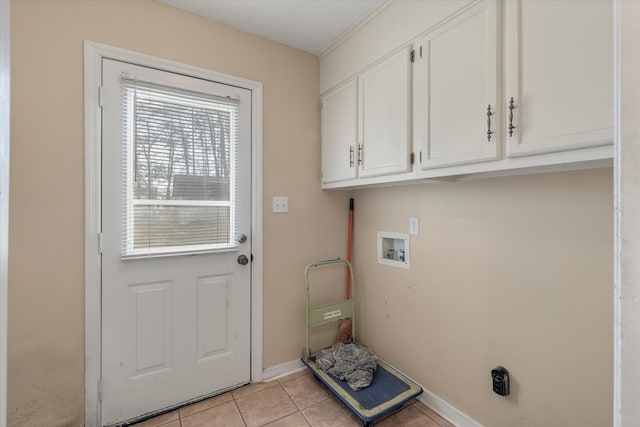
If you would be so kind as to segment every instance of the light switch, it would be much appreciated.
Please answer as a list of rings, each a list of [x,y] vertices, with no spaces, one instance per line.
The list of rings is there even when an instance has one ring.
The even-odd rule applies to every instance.
[[[272,212],[275,213],[287,213],[288,211],[288,197],[284,196],[280,196],[276,197],[274,196],[272,199],[273,203],[273,207]]]
[[[419,219],[416,217],[411,217],[409,223],[409,230],[411,235],[419,235]]]

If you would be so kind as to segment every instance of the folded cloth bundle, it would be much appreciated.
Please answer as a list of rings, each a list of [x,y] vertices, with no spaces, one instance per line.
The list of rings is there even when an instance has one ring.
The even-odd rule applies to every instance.
[[[341,380],[345,380],[352,390],[356,391],[368,386],[371,384],[376,367],[378,358],[366,347],[352,342],[348,343],[341,343],[339,342],[331,347],[320,351],[316,357],[316,365],[325,372],[332,375]]]

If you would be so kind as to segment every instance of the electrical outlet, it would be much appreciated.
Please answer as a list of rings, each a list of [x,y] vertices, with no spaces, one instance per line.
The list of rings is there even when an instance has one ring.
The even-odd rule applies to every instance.
[[[498,366],[491,371],[492,382],[493,384],[493,391],[497,394],[503,396],[508,396],[510,393],[510,384],[509,373],[505,367]]]
[[[273,207],[272,212],[275,213],[287,213],[288,211],[288,197],[284,196],[285,197],[279,196],[281,197],[273,197],[272,199],[273,203]]]
[[[410,236],[411,235],[419,235],[419,219],[416,217],[411,217],[409,223]]]

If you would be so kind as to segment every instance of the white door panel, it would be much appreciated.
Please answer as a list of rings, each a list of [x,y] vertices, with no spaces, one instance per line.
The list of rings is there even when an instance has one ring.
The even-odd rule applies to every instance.
[[[103,60],[103,140],[102,215],[103,220],[102,289],[102,379],[103,383],[102,422],[107,425],[127,420],[250,381],[250,265],[239,265],[237,259],[241,254],[251,258],[250,213],[250,133],[251,91],[243,89],[109,60]],[[166,252],[157,256],[128,259],[124,254],[123,235],[127,233],[125,224],[127,216],[123,214],[123,204],[130,203],[123,182],[123,170],[133,167],[123,159],[125,132],[123,126],[122,73],[139,81],[151,82],[159,87],[180,88],[185,93],[238,99],[237,160],[230,163],[230,197],[237,201],[218,203],[228,207],[227,220],[238,224],[221,232],[222,240],[227,239],[225,250],[199,250],[167,256]],[[187,174],[202,181],[211,177],[194,175],[195,166]],[[244,243],[236,243],[239,233],[249,237]],[[177,233],[191,226],[181,224],[173,231]],[[169,200],[174,206],[192,202]],[[137,158],[127,162],[140,162],[144,160]],[[159,206],[167,201],[158,199]],[[179,176],[185,182],[185,173]],[[175,177],[172,185],[178,185]]]
[[[498,95],[499,36],[498,29],[499,4],[494,0],[485,0],[423,38],[420,44],[420,57],[417,65],[419,78],[417,83],[419,96],[417,113],[423,126],[417,133],[422,142],[422,168],[427,169],[492,160],[499,156],[500,137]],[[487,116],[489,106],[491,116]]]
[[[613,140],[613,61],[612,53],[613,39],[613,12],[612,1],[588,1],[580,2],[563,0],[549,1],[514,0],[505,2],[506,72],[506,102],[514,98],[513,121],[514,129],[507,128],[507,157],[513,157],[556,152],[611,144]],[[509,118],[508,103],[505,110]]]
[[[410,126],[411,81],[410,50],[408,46],[372,67],[358,76],[358,88],[359,106],[358,111],[361,147],[359,177],[367,177],[407,172],[410,170],[409,155],[411,141]]]
[[[323,96],[321,100],[322,105],[321,116],[321,161],[322,183],[327,183],[339,181],[354,180],[357,176],[357,84],[355,78]]]
[[[171,352],[172,336],[170,327],[171,323],[172,289],[174,284],[170,281],[151,283],[133,284],[127,285],[126,306],[126,321],[128,326],[127,347],[127,379],[171,368]]]
[[[197,358],[200,361],[213,357],[219,357],[229,354],[229,335],[228,331],[229,323],[229,314],[227,309],[229,296],[229,286],[230,276],[225,275],[223,276],[211,276],[198,278],[197,287],[198,300],[197,321],[197,327],[198,335],[197,340],[198,346]]]

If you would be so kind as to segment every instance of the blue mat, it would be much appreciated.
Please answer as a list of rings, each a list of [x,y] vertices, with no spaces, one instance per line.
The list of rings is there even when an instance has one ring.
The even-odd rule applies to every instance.
[[[306,361],[302,358],[302,362],[309,367],[315,376],[322,382],[346,405],[362,420],[369,423],[401,407],[406,403],[423,392],[422,388],[395,369],[380,359],[372,382],[369,386],[358,391],[353,391],[346,382],[326,373],[317,367],[314,361]]]
[[[396,397],[410,388],[408,384],[397,377],[390,372],[383,366],[378,366],[375,373],[374,378],[370,386],[364,388],[358,391],[353,391],[346,382],[338,379],[332,376],[336,383],[348,394],[358,401],[359,404],[366,409],[372,409]]]

